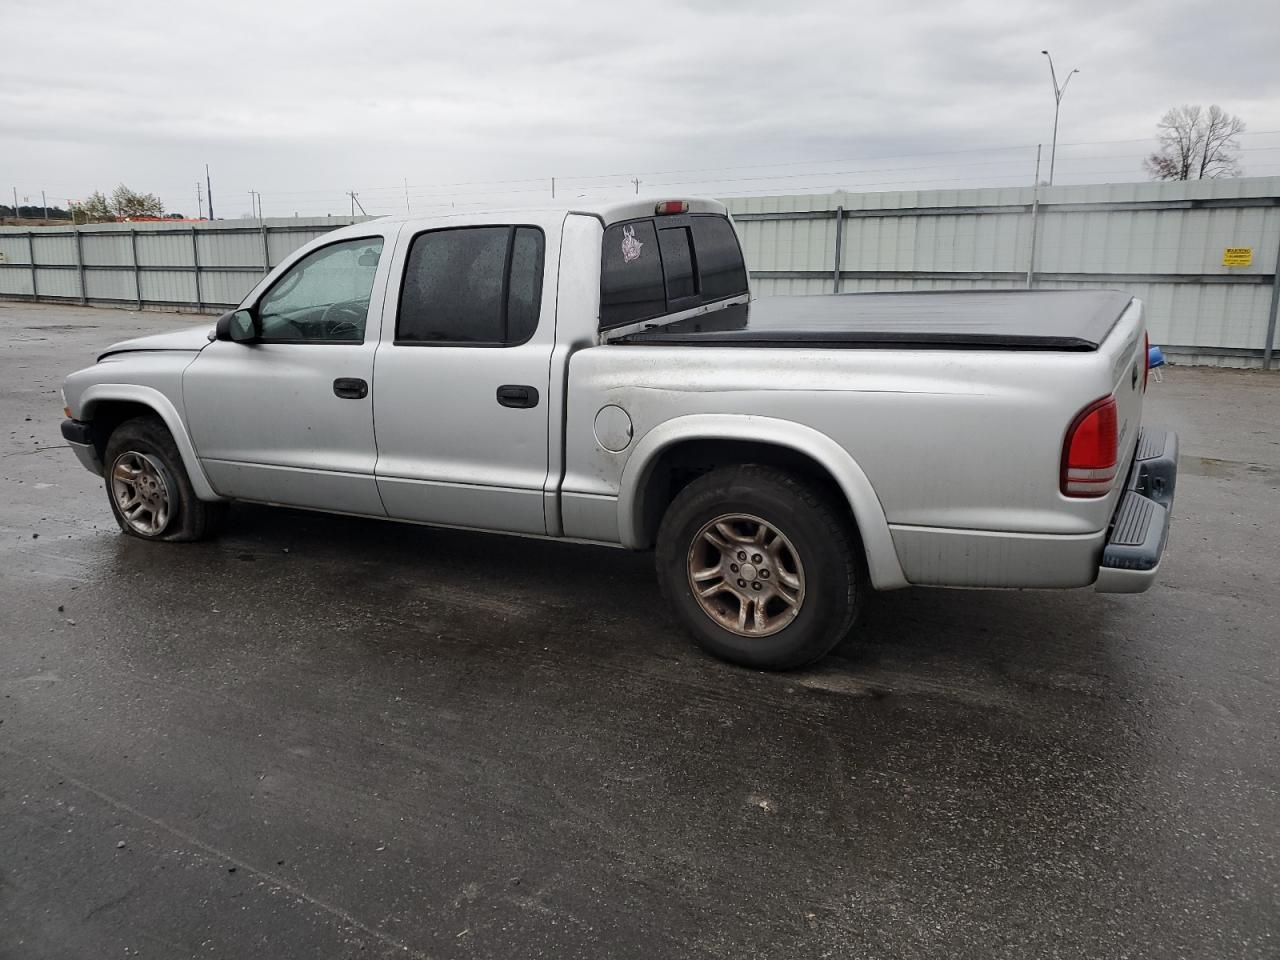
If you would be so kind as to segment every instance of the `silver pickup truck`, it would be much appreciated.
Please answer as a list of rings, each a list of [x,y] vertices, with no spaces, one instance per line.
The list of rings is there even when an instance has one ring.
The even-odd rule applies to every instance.
[[[234,500],[656,551],[658,581],[678,620],[712,654],[758,668],[791,668],[816,660],[848,634],[867,593],[912,585],[1141,591],[1154,579],[1167,536],[1177,465],[1176,436],[1140,425],[1147,370],[1143,305],[1112,291],[986,291],[752,298],[738,238],[724,206],[711,200],[635,201],[600,206],[377,220],[335,230],[292,254],[215,325],[121,342],[66,380],[63,434],[85,467],[103,476],[111,508],[126,534],[176,542],[207,536]]]

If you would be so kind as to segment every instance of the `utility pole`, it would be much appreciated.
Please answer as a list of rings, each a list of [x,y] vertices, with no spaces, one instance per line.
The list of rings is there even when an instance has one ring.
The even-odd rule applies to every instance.
[[[47,226],[47,222],[49,218],[46,192],[42,189],[42,203],[44,216],[43,218]]]
[[[355,215],[355,194],[354,190],[348,192],[351,200],[350,209],[350,215],[353,219]]]
[[[198,212],[198,219],[204,220],[203,192],[202,186],[198,180],[195,183],[197,192]]]
[[[407,176],[404,180],[404,187],[405,197],[406,213],[411,214]]]
[[[19,215],[18,196],[16,190],[16,186],[13,189],[13,211],[14,221],[16,225]]]
[[[635,193],[638,195],[640,185],[642,181],[637,177],[630,180],[635,186]]]
[[[1055,108],[1052,141],[1050,157],[1049,185],[1053,185],[1060,105],[1072,75],[1081,72],[1077,69],[1073,68],[1067,75],[1061,86],[1058,85],[1052,57],[1047,50],[1041,50],[1042,54],[1048,57],[1051,74],[1051,81],[1053,86],[1055,102]]]
[[[368,216],[367,212],[363,207],[358,198],[358,196],[353,190],[352,195],[353,204],[359,208],[361,215]],[[354,216],[354,211],[352,215]]]
[[[551,177],[551,196],[554,200],[556,194],[555,193],[555,177]]]
[[[210,221],[214,220],[214,214],[211,181],[209,171],[209,165],[206,163],[206,193],[208,200],[208,217]]]

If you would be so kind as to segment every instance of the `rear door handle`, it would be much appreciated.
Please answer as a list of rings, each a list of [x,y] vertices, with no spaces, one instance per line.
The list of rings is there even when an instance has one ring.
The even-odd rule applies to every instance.
[[[535,387],[527,385],[502,385],[497,388],[496,395],[498,403],[504,407],[517,408],[531,408],[536,407],[539,401],[539,392]]]
[[[346,399],[364,399],[368,394],[368,384],[364,379],[356,378],[338,378],[333,381],[333,391],[335,396]]]

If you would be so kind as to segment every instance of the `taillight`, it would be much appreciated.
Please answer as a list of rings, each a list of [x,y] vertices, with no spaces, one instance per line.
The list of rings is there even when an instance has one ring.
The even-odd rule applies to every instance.
[[[1092,403],[1078,414],[1068,429],[1063,449],[1060,489],[1063,494],[1070,497],[1104,497],[1112,488],[1117,474],[1118,456],[1117,405],[1115,396],[1111,395]]]
[[[688,201],[663,201],[655,204],[655,215],[671,215],[684,213],[688,211]]]
[[[1150,351],[1149,332],[1144,330],[1144,335],[1143,362],[1144,366],[1143,381],[1143,392],[1146,393],[1151,364],[1150,361],[1151,356]]]

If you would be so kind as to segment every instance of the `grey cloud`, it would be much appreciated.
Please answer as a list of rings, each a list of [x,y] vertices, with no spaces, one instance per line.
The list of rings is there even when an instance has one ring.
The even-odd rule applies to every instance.
[[[263,192],[268,213],[337,211],[343,190],[390,187],[408,177],[418,195],[465,192],[427,186],[465,181],[865,157],[868,161],[813,169],[879,171],[876,156],[929,155],[899,165],[941,182],[1028,175],[1024,151],[942,157],[938,152],[1047,142],[1053,106],[1041,47],[1050,47],[1063,68],[1082,67],[1064,104],[1062,140],[1068,143],[1149,137],[1162,110],[1179,101],[1222,102],[1260,131],[1280,129],[1280,79],[1271,66],[1280,13],[1273,3],[1233,4],[1229,17],[1184,0],[911,3],[891,6],[818,0],[612,3],[424,3],[375,0],[358,5],[296,0],[221,3],[208,8],[125,0],[98,3],[45,0],[6,9],[8,36],[56,38],[56,57],[32,43],[9,44],[0,67],[0,189],[13,181],[24,194],[55,182],[76,195],[120,181],[161,193],[172,208],[189,209],[193,182],[211,162],[217,191],[233,198],[251,187]],[[1109,164],[1135,178],[1143,144],[1063,149],[1062,173],[1091,176]],[[840,179],[836,174],[747,181],[769,169],[711,175],[705,189],[781,191]],[[891,179],[874,172],[845,178],[854,185]],[[1260,156],[1280,173],[1280,150]]]

